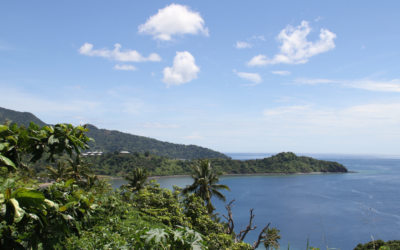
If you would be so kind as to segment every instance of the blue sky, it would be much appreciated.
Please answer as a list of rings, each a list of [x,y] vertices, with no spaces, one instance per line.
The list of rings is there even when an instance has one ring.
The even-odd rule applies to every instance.
[[[400,82],[399,71],[400,17],[398,13],[400,2],[396,1],[212,1],[81,1],[55,2],[49,1],[16,3],[11,1],[1,1],[0,9],[0,106],[9,109],[32,112],[45,122],[52,123],[93,124],[101,128],[116,130],[182,144],[195,144],[225,152],[273,152],[290,151],[300,153],[399,154],[400,138]]]

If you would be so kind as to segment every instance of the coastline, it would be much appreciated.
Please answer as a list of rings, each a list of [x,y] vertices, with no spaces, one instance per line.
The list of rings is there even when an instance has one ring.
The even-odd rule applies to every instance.
[[[307,172],[287,173],[244,173],[236,174],[232,173],[228,174],[223,174],[223,176],[250,176],[275,175],[305,175],[309,174],[313,175],[318,174],[339,174],[354,173],[358,173],[354,171],[349,171],[347,172]],[[154,179],[169,178],[186,177],[190,177],[190,175],[186,174],[184,175],[176,175],[156,176],[151,176],[147,178],[150,180]],[[38,184],[39,188],[44,188],[56,182],[52,182],[50,183],[44,183]],[[101,178],[113,180],[124,179],[123,177],[112,177],[106,178],[108,177],[103,177]]]
[[[358,173],[354,171],[349,171],[347,172],[306,172],[286,173],[241,173],[237,174],[235,173],[223,174],[223,176],[249,176],[268,175],[298,175],[317,174],[339,174],[354,173]],[[175,175],[155,176],[151,176],[147,178],[149,179],[154,179],[167,178],[186,177],[190,177],[190,175],[186,174],[184,175]],[[125,179],[122,177],[112,177],[108,179]]]

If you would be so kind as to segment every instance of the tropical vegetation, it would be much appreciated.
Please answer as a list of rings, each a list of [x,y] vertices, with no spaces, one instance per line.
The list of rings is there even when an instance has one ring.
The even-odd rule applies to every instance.
[[[150,154],[110,154],[95,158],[81,158],[82,150],[88,150],[91,139],[87,136],[88,130],[87,126],[73,126],[69,124],[60,124],[40,127],[32,122],[27,126],[7,122],[0,126],[0,249],[16,249],[21,250],[34,249],[157,249],[255,249],[262,246],[268,249],[279,249],[280,230],[268,224],[258,232],[258,240],[251,245],[245,242],[245,237],[257,228],[253,224],[254,210],[250,208],[250,218],[248,226],[239,231],[235,231],[233,218],[232,201],[226,205],[228,215],[222,215],[226,220],[221,222],[221,217],[214,213],[211,197],[226,201],[222,191],[230,188],[218,183],[223,169],[227,170],[230,163],[244,171],[280,171],[284,170],[288,173],[298,168],[305,172],[310,171],[332,171],[347,172],[340,165],[297,156],[292,153],[282,153],[266,159],[249,161],[239,161],[215,159],[201,159],[181,161],[168,159]],[[148,177],[159,168],[168,171],[167,165],[180,167],[180,171],[190,172],[194,183],[184,188],[175,186],[173,190],[161,189],[156,180],[148,181]],[[107,179],[101,178],[97,174],[101,168],[102,159],[108,157],[124,167],[127,162],[130,168],[118,169],[130,183],[118,189],[113,189]],[[400,249],[398,240],[385,242],[378,240],[356,246],[355,250],[380,249]],[[55,181],[50,185],[39,185],[35,167],[39,165],[42,170],[40,175]]]
[[[208,213],[211,214],[216,209],[212,204],[211,199],[213,196],[225,202],[226,198],[219,190],[230,190],[228,186],[220,184],[216,184],[219,182],[219,177],[223,175],[223,172],[215,173],[212,172],[211,165],[210,161],[206,160],[199,161],[199,165],[193,165],[192,168],[193,174],[192,172],[191,177],[194,181],[193,185],[188,186],[182,190],[182,194],[193,193],[202,198],[207,208]]]
[[[255,249],[247,243],[234,241],[232,235],[226,233],[226,225],[213,219],[201,197],[195,194],[182,194],[182,189],[177,187],[173,191],[160,188],[156,181],[147,182],[148,173],[144,169],[137,168],[127,177],[132,185],[113,190],[105,179],[100,179],[95,175],[90,175],[90,165],[80,158],[81,149],[88,149],[88,143],[91,139],[86,136],[87,128],[79,126],[75,127],[69,124],[62,124],[40,127],[32,122],[28,127],[8,122],[0,127],[0,249]],[[43,156],[49,164],[54,162],[58,168],[47,167],[47,176],[55,179],[56,183],[43,187],[38,186],[35,171],[29,168],[29,163],[41,162]],[[56,156],[63,153],[70,158],[56,163]]]

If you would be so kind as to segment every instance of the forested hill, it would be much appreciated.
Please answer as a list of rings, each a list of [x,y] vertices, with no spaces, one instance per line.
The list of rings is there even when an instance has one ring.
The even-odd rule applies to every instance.
[[[228,174],[250,174],[273,173],[291,173],[330,172],[348,172],[347,168],[341,164],[334,162],[319,160],[308,157],[300,157],[290,152],[284,152],[271,157],[257,160],[246,160],[246,161],[226,159],[209,159],[213,170],[217,172],[221,171]],[[139,167],[146,169],[153,175],[159,176],[172,175],[179,175],[190,174],[191,170],[190,166],[197,164],[197,159],[189,161],[174,160],[152,155],[146,157],[142,154],[138,155],[126,154],[107,154],[100,156],[92,156],[83,158],[85,161],[93,164],[93,170],[98,174],[116,176],[123,176],[134,168]],[[43,169],[37,169],[38,173]]]
[[[134,135],[117,131],[112,131],[104,129],[100,129],[90,124],[87,125],[90,130],[87,135],[95,140],[95,142],[90,142],[89,145],[93,150],[99,150],[111,152],[118,151],[127,151],[131,153],[137,152],[142,153],[148,151],[152,154],[159,156],[175,159],[213,158],[218,158],[227,159],[229,157],[219,152],[206,148],[194,145],[186,145],[160,141],[146,137]]]
[[[144,153],[145,151],[149,151],[152,154],[163,157],[184,159],[203,158],[217,158],[228,159],[229,157],[219,152],[206,148],[194,145],[184,145],[161,141],[146,137],[134,135],[117,131],[112,131],[104,129],[99,129],[92,125],[88,125],[90,131],[86,134],[95,140],[95,142],[88,143],[92,150],[99,150],[105,152],[124,151]],[[47,124],[31,113],[14,111],[0,107],[0,124],[4,123],[5,119],[8,119],[20,125],[21,124],[28,126],[31,121],[37,124],[41,127]]]
[[[27,112],[20,112],[12,110],[7,109],[0,107],[0,124],[3,124],[6,119],[10,120],[20,125],[21,124],[28,126],[31,121],[37,124],[41,127],[46,125],[44,122],[31,113]]]

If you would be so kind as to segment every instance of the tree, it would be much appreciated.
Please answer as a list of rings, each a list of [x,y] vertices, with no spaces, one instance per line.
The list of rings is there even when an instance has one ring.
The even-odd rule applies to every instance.
[[[267,249],[279,249],[280,244],[279,244],[278,240],[281,239],[281,235],[279,235],[280,232],[281,231],[276,228],[268,228],[265,230],[264,245],[266,248]]]
[[[146,151],[144,155],[147,157],[149,157],[150,153],[149,151]]]
[[[259,244],[263,242],[266,248],[275,249],[279,249],[279,245],[278,240],[282,237],[277,234],[281,231],[274,228],[269,229],[270,222],[268,225],[262,229],[257,240],[252,244],[252,249],[258,249]],[[253,218],[256,216],[252,213],[254,209],[250,209],[250,220],[248,225],[245,229],[240,231],[234,238],[234,243],[239,243],[243,242],[246,236],[250,231],[255,230],[257,226],[252,227],[253,223]],[[232,213],[231,209],[232,209],[231,205],[236,200],[232,200],[229,204],[225,206],[228,212],[228,215],[222,215],[229,221],[225,225],[225,233],[227,234],[234,235],[234,222]]]
[[[30,162],[34,163],[40,159],[47,152],[48,157],[45,161],[55,162],[54,155],[63,154],[65,151],[71,158],[74,151],[78,156],[81,152],[80,149],[86,149],[90,148],[87,144],[91,139],[83,133],[89,131],[86,127],[79,126],[75,127],[70,124],[58,124],[54,126],[45,126],[41,128],[37,125],[31,122],[28,128],[22,125],[20,127],[15,123],[11,123],[7,120],[4,125],[0,125],[0,167],[4,165],[8,168],[9,171],[15,171],[18,169],[24,169],[29,171],[29,167],[21,161],[21,155],[23,154],[32,155]]]
[[[82,177],[85,178],[89,177],[88,176],[88,173],[92,173],[92,172],[89,167],[92,164],[88,164],[84,163],[80,155],[75,156],[75,160],[69,159],[68,158],[68,163],[71,165],[67,169],[68,176],[76,180],[82,181]]]
[[[132,188],[133,191],[137,191],[143,188],[144,188],[147,183],[147,179],[149,176],[149,172],[145,169],[141,169],[143,168],[136,167],[123,178],[128,181],[129,181],[128,187]]]
[[[48,171],[48,175],[47,173],[46,176],[52,179],[56,180],[56,182],[65,181],[68,174],[67,169],[67,161],[58,161],[57,164],[57,168],[55,169],[50,166],[46,166],[46,170]]]
[[[219,184],[219,177],[223,175],[222,172],[216,173],[212,173],[211,168],[211,163],[207,160],[200,160],[199,165],[191,166],[193,173],[190,178],[194,179],[194,183],[191,185],[183,189],[182,194],[184,195],[188,193],[194,192],[194,193],[202,198],[207,208],[208,214],[209,212],[210,216],[215,208],[212,204],[211,201],[212,196],[214,196],[221,200],[225,202],[226,199],[224,195],[217,190],[228,190],[230,191],[229,187],[225,185]]]

